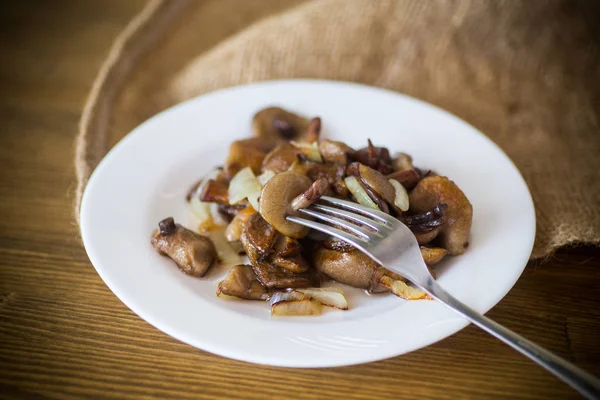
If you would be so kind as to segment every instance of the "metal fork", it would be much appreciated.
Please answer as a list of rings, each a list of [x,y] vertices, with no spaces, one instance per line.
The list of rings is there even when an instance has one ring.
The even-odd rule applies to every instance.
[[[579,368],[479,313],[458,300],[441,287],[432,277],[422,257],[419,246],[414,235],[403,223],[387,214],[355,203],[324,196],[318,202],[307,209],[300,209],[299,212],[334,226],[295,216],[287,216],[288,220],[338,238],[358,248],[378,263],[406,278],[434,298],[454,310],[485,331],[520,352],[552,373],[589,399],[600,399],[600,380]]]

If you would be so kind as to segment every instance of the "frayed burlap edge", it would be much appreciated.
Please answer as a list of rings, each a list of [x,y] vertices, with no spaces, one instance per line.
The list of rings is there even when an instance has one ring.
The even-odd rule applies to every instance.
[[[173,1],[163,0],[151,0],[139,14],[134,18],[117,38],[94,83],[83,112],[75,147],[76,186],[74,210],[76,220],[79,224],[80,205],[85,187],[91,174],[108,150],[108,132],[114,111],[114,101],[118,96],[128,75],[139,60],[140,56],[161,36],[169,24],[185,7],[188,2],[184,0]],[[581,238],[567,238],[557,232],[547,235],[542,242],[538,236],[531,258],[545,260],[551,257],[555,250],[561,247],[575,247],[581,243]],[[600,245],[600,241],[594,239],[592,234],[592,240],[588,237],[584,244]]]
[[[140,13],[133,18],[115,40],[106,59],[97,76],[84,106],[75,143],[75,161],[76,185],[74,203],[74,215],[78,225],[80,218],[80,206],[85,187],[93,171],[107,152],[107,130],[110,123],[113,101],[128,74],[132,69],[139,57],[158,39],[174,17],[185,8],[188,0],[151,0],[145,6]]]

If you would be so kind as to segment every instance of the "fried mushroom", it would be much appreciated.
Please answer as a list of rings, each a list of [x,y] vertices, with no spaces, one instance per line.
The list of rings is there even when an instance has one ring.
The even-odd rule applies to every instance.
[[[382,292],[388,290],[380,285],[381,276],[387,276],[395,280],[404,280],[401,276],[379,265],[368,256],[359,250],[345,251],[338,251],[329,249],[325,247],[318,247],[312,254],[312,261],[316,269],[330,278],[338,282],[346,284],[353,287],[364,289],[373,292]]]
[[[277,175],[270,179],[264,187],[260,197],[260,215],[279,232],[283,235],[298,239],[307,235],[309,229],[300,225],[286,220],[287,215],[292,215],[300,208],[307,207],[319,198],[328,185],[326,181],[320,180],[312,184],[309,178],[295,171],[288,171]]]
[[[204,276],[208,270],[217,260],[217,253],[214,245],[211,240],[205,237],[185,228],[179,224],[175,223],[173,218],[169,217],[159,222],[159,229],[155,231],[151,239],[152,246],[162,255],[169,257],[174,261],[181,271],[189,275],[200,277]]]
[[[217,296],[223,297],[223,295],[228,296],[251,300],[268,300],[270,296],[268,291],[258,280],[251,265],[240,265],[233,266],[230,270],[223,281],[219,282],[217,289]]]
[[[464,253],[468,245],[469,234],[472,222],[473,209],[471,204],[465,195],[457,185],[446,177],[440,176],[430,176],[422,179],[409,196],[410,202],[411,210],[418,213],[430,210],[440,204],[446,204],[447,208],[445,212],[446,222],[440,231],[438,238],[443,248],[447,249],[450,255],[458,255]]]
[[[269,107],[259,111],[254,115],[252,123],[252,129],[254,137],[275,141],[286,141],[311,142],[317,140],[321,123],[320,119],[316,119],[310,120],[290,112],[278,107]]]
[[[224,167],[223,174],[225,179],[229,180],[245,167],[250,167],[255,175],[260,174],[262,164],[265,157],[275,146],[275,142],[261,137],[234,141],[230,146],[228,155]]]

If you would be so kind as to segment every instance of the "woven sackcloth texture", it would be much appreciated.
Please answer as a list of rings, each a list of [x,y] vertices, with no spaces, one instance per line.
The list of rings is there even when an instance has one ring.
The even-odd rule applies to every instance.
[[[75,212],[78,217],[80,199],[90,174],[104,155],[120,138],[145,119],[178,102],[224,87],[263,80],[290,78],[315,78],[358,82],[395,90],[435,104],[459,116],[488,135],[512,158],[526,179],[534,199],[537,216],[537,235],[532,258],[543,258],[562,246],[584,243],[600,245],[600,3],[591,1],[555,0],[425,0],[324,0],[316,1],[282,0],[152,0],[116,40],[91,92],[82,117],[76,145],[77,186]]]

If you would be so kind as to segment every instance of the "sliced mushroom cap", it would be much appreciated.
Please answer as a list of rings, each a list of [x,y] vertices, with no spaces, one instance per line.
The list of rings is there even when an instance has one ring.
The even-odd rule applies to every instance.
[[[319,150],[323,158],[326,162],[346,165],[348,162],[348,155],[356,152],[350,147],[344,143],[339,141],[335,141],[327,139],[321,139],[318,144]]]
[[[185,228],[179,224],[175,224],[173,218],[168,218],[159,222],[159,228],[152,236],[151,243],[158,251],[161,255],[165,255],[172,259],[183,272],[189,275],[200,277],[204,276],[208,270],[217,260],[217,253],[214,245],[211,240],[205,237]]]
[[[293,163],[297,161],[299,152],[296,146],[286,142],[284,142],[275,147],[273,150],[266,155],[263,161],[261,169],[263,172],[267,171],[271,171],[277,174],[287,171]]]
[[[293,200],[291,206],[294,211],[298,210],[302,208],[307,208],[320,198],[325,195],[329,193],[330,189],[330,185],[326,179],[319,179],[312,183],[310,187],[306,191],[302,193]]]
[[[292,208],[292,201],[311,187],[311,180],[298,172],[289,171],[276,175],[268,181],[261,192],[260,201],[260,213],[265,220],[279,232],[284,235],[294,238],[303,238],[310,229],[286,220],[286,216],[296,213]]]
[[[420,250],[424,260],[426,264],[430,266],[439,263],[448,253],[447,249],[439,248],[433,248],[421,246]]]
[[[374,292],[379,292],[387,290],[382,287],[379,281],[382,276],[388,276],[396,280],[404,280],[401,276],[386,269],[378,264],[365,254],[358,250],[344,252],[328,249],[324,247],[319,247],[313,253],[313,264],[317,270],[334,280],[341,283],[347,284],[353,287],[365,289]]]
[[[307,141],[305,139],[310,122],[310,120],[290,112],[278,107],[268,107],[260,111],[254,115],[252,123],[252,130],[255,137],[262,138],[274,141],[288,141],[292,140],[299,141]]]
[[[217,289],[217,296],[226,295],[251,300],[268,300],[270,296],[267,289],[261,285],[257,278],[255,273],[250,265],[236,265],[230,270],[223,281],[219,282]]]
[[[440,204],[446,204],[447,208],[444,213],[446,217],[446,222],[441,229],[439,236],[441,240],[441,246],[446,249],[450,255],[456,255],[464,253],[468,245],[469,234],[471,228],[473,211],[471,203],[457,185],[446,177],[438,176],[431,176],[423,178],[410,194],[410,202],[411,210],[415,212],[425,212],[432,209]]]
[[[223,172],[224,176],[229,180],[239,171],[246,167],[250,167],[255,174],[260,174],[262,163],[266,154],[274,148],[276,142],[262,138],[253,138],[249,139],[234,141],[230,146],[228,155],[225,164]]]

